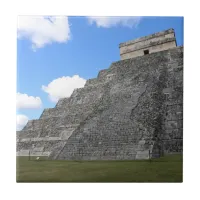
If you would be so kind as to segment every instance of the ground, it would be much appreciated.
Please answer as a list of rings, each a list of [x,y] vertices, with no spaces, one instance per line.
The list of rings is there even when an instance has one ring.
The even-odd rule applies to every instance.
[[[34,157],[29,160],[28,157],[17,157],[17,182],[182,182],[182,155],[169,155],[158,159],[139,161],[73,161],[53,161],[42,159],[37,161],[35,157]]]

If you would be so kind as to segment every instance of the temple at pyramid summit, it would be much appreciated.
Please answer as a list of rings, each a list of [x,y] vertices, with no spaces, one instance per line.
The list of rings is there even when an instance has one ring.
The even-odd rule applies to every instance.
[[[175,153],[182,153],[183,149],[183,47],[176,44],[176,39],[174,29],[170,29],[123,43],[119,44],[119,49],[121,60],[111,63],[110,67],[99,72],[96,78],[88,80],[83,88],[75,89],[69,98],[60,99],[54,108],[44,109],[39,119],[30,120],[22,130],[17,132],[17,156],[25,156],[29,155],[42,156],[48,156],[48,159],[69,160],[124,160],[147,159],[151,157],[158,157],[164,154]]]

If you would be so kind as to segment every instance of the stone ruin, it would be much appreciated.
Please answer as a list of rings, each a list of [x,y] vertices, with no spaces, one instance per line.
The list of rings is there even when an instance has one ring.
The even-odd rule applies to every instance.
[[[120,52],[121,60],[113,63],[108,69],[101,70],[96,78],[88,80],[83,88],[74,90],[73,94],[68,98],[64,98],[59,100],[55,108],[44,109],[39,119],[28,121],[27,125],[21,131],[17,132],[17,156],[27,156],[31,151],[31,155],[43,156],[47,156],[51,159],[70,160],[121,160],[148,159],[149,157],[157,157],[162,154],[175,153],[181,153],[183,150],[183,46],[177,47],[174,30],[170,29],[165,31],[120,44]]]

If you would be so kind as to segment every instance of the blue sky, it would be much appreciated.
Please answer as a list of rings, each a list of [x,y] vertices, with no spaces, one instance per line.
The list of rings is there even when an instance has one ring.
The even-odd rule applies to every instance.
[[[119,51],[119,43],[171,28],[174,28],[178,47],[183,44],[183,17],[159,17],[113,18],[109,17],[101,18],[93,17],[89,18],[85,17],[62,17],[58,19],[55,17],[46,18],[40,17],[35,18],[31,17],[18,17],[17,61],[17,126],[20,130],[29,119],[38,119],[44,108],[54,107],[58,98],[70,95],[74,88],[83,86],[86,80],[90,78],[95,78],[100,70],[109,67],[112,62],[120,60]]]

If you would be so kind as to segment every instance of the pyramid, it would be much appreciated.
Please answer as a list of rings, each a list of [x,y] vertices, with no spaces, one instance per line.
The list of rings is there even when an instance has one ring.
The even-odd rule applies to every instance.
[[[96,78],[88,80],[83,88],[75,89],[69,98],[64,98],[59,100],[55,108],[44,109],[39,119],[29,121],[23,129],[17,133],[17,156],[24,156],[31,152],[31,155],[47,156],[51,159],[68,160],[120,160],[149,159],[149,157],[158,157],[163,154],[174,153],[182,153],[183,149],[183,46],[177,47],[174,30],[171,29],[120,44],[120,53],[121,61],[113,62],[108,69],[101,70]]]

